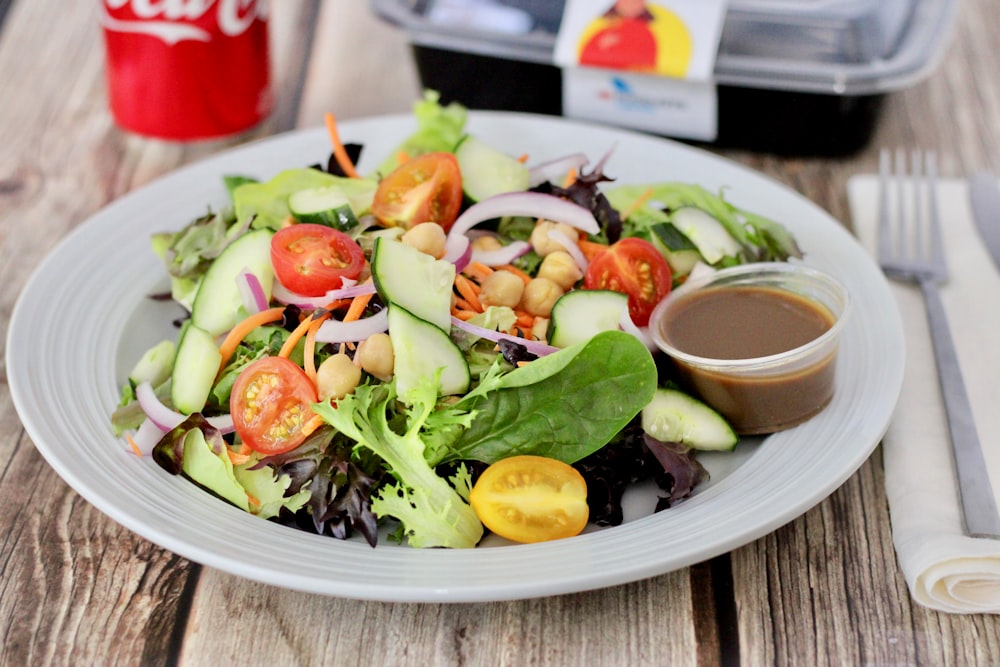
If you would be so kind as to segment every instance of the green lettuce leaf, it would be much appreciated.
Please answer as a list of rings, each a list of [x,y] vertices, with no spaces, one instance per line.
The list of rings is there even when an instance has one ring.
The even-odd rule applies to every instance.
[[[400,144],[376,169],[378,175],[385,176],[399,166],[398,154],[403,153],[411,157],[426,153],[442,151],[449,152],[453,151],[463,135],[468,111],[463,105],[453,102],[445,106],[440,104],[439,92],[427,90],[422,98],[414,104],[413,111],[417,124],[417,129]]]

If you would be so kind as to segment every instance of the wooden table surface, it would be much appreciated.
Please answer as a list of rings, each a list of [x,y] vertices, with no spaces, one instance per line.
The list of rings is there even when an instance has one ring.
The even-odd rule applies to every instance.
[[[913,604],[894,558],[879,449],[841,488],[808,512],[773,533],[709,562],[615,588],[522,601],[454,605],[371,602],[317,596],[254,583],[190,562],[134,535],[82,500],[43,460],[16,415],[0,357],[0,663],[7,665],[168,665],[401,664],[438,665],[924,664],[1000,664],[1000,617],[940,614]],[[277,110],[260,128],[233,140],[176,145],[129,136],[114,127],[106,106],[103,54],[96,1],[6,0],[0,2],[0,330],[5,339],[13,306],[32,269],[67,232],[116,198],[178,167],[243,141],[321,122],[327,110],[345,119],[408,110],[421,88],[404,33],[372,16],[367,3],[354,0],[288,0],[272,3],[272,31]],[[937,148],[943,176],[960,176],[982,167],[1000,171],[1000,80],[995,63],[1000,49],[1000,5],[993,0],[965,0],[947,54],[930,78],[889,96],[871,145],[847,158],[791,158],[740,150],[712,149],[799,191],[848,225],[847,180],[854,173],[874,171],[880,145]]]

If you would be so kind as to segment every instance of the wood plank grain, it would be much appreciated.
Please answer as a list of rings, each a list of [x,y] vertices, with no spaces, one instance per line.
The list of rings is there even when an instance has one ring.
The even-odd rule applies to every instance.
[[[275,73],[279,99],[287,99],[266,122],[248,133],[223,140],[181,144],[151,140],[123,133],[114,126],[106,107],[102,45],[97,19],[99,3],[56,3],[16,2],[6,16],[0,46],[0,96],[5,105],[0,141],[5,151],[0,170],[0,338],[5,338],[16,297],[35,266],[65,234],[109,201],[182,164],[231,146],[290,127],[297,113],[296,97],[284,93],[297,85],[307,52],[286,46]],[[170,664],[183,633],[191,590],[201,568],[133,535],[82,500],[46,464],[25,433],[13,408],[5,373],[0,373],[0,507],[0,536],[0,665]],[[290,3],[275,15],[274,40],[291,44],[318,9],[318,2]]]
[[[457,604],[427,604],[372,602],[317,596],[244,581],[208,568],[200,582],[181,662],[188,666],[228,664],[237,658],[250,664],[401,665],[670,665],[698,664],[699,644],[691,618],[693,608],[704,602],[694,598],[686,570],[615,588],[547,598],[506,602]],[[236,618],[242,629],[238,637],[226,633]],[[713,664],[715,659],[706,659],[700,664]]]

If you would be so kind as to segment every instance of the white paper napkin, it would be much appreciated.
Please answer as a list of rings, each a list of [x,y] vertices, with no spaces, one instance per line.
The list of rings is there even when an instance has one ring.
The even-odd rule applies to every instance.
[[[1000,613],[1000,540],[970,538],[963,535],[961,511],[942,399],[921,295],[917,287],[892,283],[906,331],[907,362],[900,401],[883,442],[883,456],[893,538],[899,562],[913,597],[921,604],[942,611],[960,613]],[[965,180],[941,180],[938,191],[946,249],[951,278],[942,293],[995,494],[1000,498],[1000,368],[1000,277],[974,225]],[[873,175],[858,175],[849,180],[848,191],[855,230],[865,247],[875,256],[878,209],[878,177]]]

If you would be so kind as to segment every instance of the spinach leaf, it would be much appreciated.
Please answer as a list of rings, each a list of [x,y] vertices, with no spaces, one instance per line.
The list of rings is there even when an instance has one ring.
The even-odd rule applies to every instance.
[[[487,464],[512,455],[527,454],[545,456],[572,463],[596,451],[612,439],[651,399],[657,383],[656,367],[649,352],[635,337],[620,331],[602,332],[586,342],[541,358],[505,376],[500,388],[479,399],[475,404],[476,418],[452,446],[452,458],[481,461]]]

